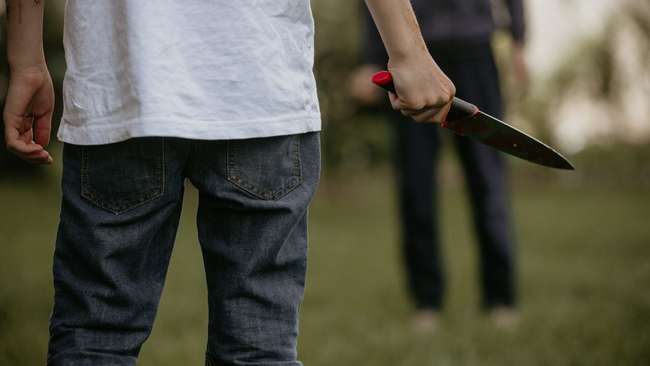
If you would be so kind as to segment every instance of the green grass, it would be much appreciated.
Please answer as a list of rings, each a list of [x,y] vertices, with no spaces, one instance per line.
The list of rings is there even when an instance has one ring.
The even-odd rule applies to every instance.
[[[392,366],[409,365],[645,365],[650,364],[650,188],[642,186],[615,189],[585,182],[551,180],[549,184],[516,184],[513,204],[517,222],[521,304],[522,312],[519,327],[511,332],[495,330],[479,311],[475,243],[462,188],[449,183],[443,191],[443,219],[444,251],[449,279],[448,299],[440,330],[427,338],[412,333],[409,321],[412,309],[403,285],[392,184],[389,175],[377,173],[365,178],[340,177],[323,182],[311,214],[311,239],[308,287],[301,317],[300,356],[307,366],[354,365]],[[0,366],[44,365],[47,340],[47,326],[51,305],[51,258],[57,221],[58,197],[57,177],[44,175],[37,179],[0,179],[0,200],[3,209],[0,219]],[[140,365],[201,365],[206,338],[207,306],[203,269],[194,224],[196,193],[189,189],[180,230],[159,313],[152,336],[143,348]]]

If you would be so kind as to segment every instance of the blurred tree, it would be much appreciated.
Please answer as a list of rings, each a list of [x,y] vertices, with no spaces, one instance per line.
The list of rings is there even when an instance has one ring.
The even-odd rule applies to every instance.
[[[650,103],[631,102],[630,90],[645,90],[647,97],[650,77],[647,62],[650,56],[650,3],[646,0],[622,0],[616,12],[610,17],[602,36],[581,42],[544,85],[539,85],[524,97],[513,92],[507,79],[504,83],[509,102],[509,119],[521,124],[526,129],[542,135],[546,141],[558,139],[557,129],[573,124],[556,125],[556,111],[564,109],[574,100],[570,97],[577,94],[594,102],[602,103],[612,115],[632,120],[627,117],[630,113],[631,104],[642,107],[649,113]],[[359,64],[361,1],[337,0],[312,0],[317,25],[316,72],[324,123],[323,146],[326,166],[330,168],[346,167],[355,170],[383,163],[389,158],[389,133],[385,124],[373,113],[356,105],[348,95],[348,85],[350,74]],[[64,0],[47,1],[46,13],[45,50],[57,91],[57,113],[54,119],[56,125],[60,117],[61,87],[65,66],[62,44],[62,19]],[[0,64],[0,94],[4,100],[8,75],[5,53],[4,24],[1,25],[0,46],[3,58]],[[10,169],[32,169],[24,164],[18,163],[4,151],[4,144],[0,144],[0,170],[3,176]],[[584,140],[584,145],[606,137],[608,141],[644,141],[639,133],[629,133],[624,136],[612,134],[611,127],[593,140]],[[502,54],[507,56],[510,45],[498,36],[495,41]],[[630,65],[636,65],[643,68],[631,76]],[[501,67],[509,67],[507,57],[501,57]],[[4,1],[0,0],[0,11],[4,11]],[[647,118],[638,124],[642,130]],[[587,133],[579,131],[573,134],[582,135]],[[610,126],[615,126],[617,122],[611,122]]]
[[[565,150],[575,153],[593,144],[613,144],[618,143],[631,144],[646,143],[650,137],[650,122],[646,117],[650,112],[647,97],[650,93],[650,68],[647,61],[650,57],[650,2],[643,0],[624,0],[603,26],[603,31],[596,36],[579,42],[550,77],[527,98],[523,102],[520,112],[522,119],[539,129],[552,140],[556,140]]]
[[[319,87],[319,95],[324,122],[323,147],[326,167],[345,167],[355,169],[364,168],[374,163],[386,161],[388,153],[386,126],[358,106],[349,95],[348,88],[351,74],[359,64],[360,50],[360,21],[364,18],[359,15],[362,1],[328,0],[313,0],[315,18],[317,25],[316,50],[316,75]]]

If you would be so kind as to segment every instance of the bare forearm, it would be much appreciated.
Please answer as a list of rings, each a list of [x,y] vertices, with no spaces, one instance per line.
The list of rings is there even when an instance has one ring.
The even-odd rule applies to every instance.
[[[366,3],[376,24],[390,58],[397,59],[409,57],[415,53],[427,52],[425,43],[422,37],[420,29],[415,15],[409,0],[366,0]]]
[[[43,38],[43,18],[44,0],[7,0],[7,52],[9,64],[12,69],[19,69],[44,65]]]

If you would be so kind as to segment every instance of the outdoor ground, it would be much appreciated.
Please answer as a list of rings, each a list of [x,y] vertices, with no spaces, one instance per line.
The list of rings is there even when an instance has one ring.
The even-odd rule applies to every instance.
[[[546,183],[515,184],[514,203],[520,244],[518,248],[522,318],[518,328],[510,332],[496,330],[479,312],[475,262],[476,252],[462,188],[449,183],[443,193],[443,224],[450,292],[441,327],[435,336],[421,337],[411,331],[409,320],[412,311],[403,286],[390,176],[380,172],[367,177],[342,177],[325,179],[312,211],[310,262],[307,294],[302,310],[300,356],[306,366],[537,365],[650,365],[650,187],[631,184],[624,187],[553,178]],[[58,196],[57,176],[23,179],[2,177],[0,184],[0,365],[21,366],[44,365],[47,340],[47,323],[51,306],[51,255],[57,220]],[[193,215],[196,209],[196,196],[190,188],[166,287],[153,335],[143,348],[140,365],[202,365],[206,327],[206,292]]]

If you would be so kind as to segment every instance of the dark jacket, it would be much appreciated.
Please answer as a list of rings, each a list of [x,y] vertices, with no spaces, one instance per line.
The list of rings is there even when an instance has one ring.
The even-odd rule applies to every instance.
[[[454,41],[463,42],[489,42],[496,27],[493,6],[493,0],[411,0],[425,39],[428,43],[434,43]],[[364,33],[364,63],[384,64],[387,58],[382,42],[369,14],[366,9],[367,18]],[[510,18],[509,30],[514,40],[518,42],[523,42],[525,37],[525,24],[523,0],[498,0],[504,3]]]

